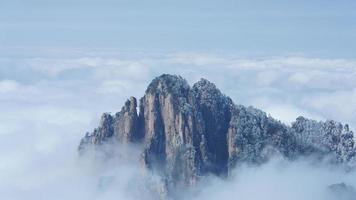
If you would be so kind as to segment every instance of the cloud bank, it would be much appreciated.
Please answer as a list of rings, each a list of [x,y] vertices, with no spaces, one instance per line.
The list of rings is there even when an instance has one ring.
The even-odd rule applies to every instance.
[[[288,123],[300,115],[320,120],[331,119],[350,124],[352,131],[356,126],[356,69],[356,60],[344,59],[328,59],[290,56],[284,57],[270,57],[248,58],[234,55],[183,53],[159,54],[130,54],[117,52],[105,53],[78,52],[69,55],[57,53],[43,55],[42,57],[30,55],[15,57],[0,57],[0,159],[0,199],[7,199],[143,199],[142,195],[130,192],[129,188],[145,188],[145,185],[135,185],[141,174],[141,169],[131,160],[119,158],[104,166],[97,166],[89,161],[79,161],[77,155],[77,145],[85,132],[95,127],[102,112],[117,112],[129,96],[141,97],[147,85],[154,77],[164,73],[178,74],[192,83],[203,77],[212,81],[238,104],[251,105],[266,111],[274,117]],[[226,196],[249,200],[260,199],[264,197],[279,199],[321,199],[326,185],[343,181],[355,186],[354,175],[337,172],[330,173],[330,169],[311,165],[303,161],[293,165],[274,161],[258,169],[246,167],[236,171],[236,176],[227,182],[214,178],[203,181],[201,191],[194,195],[194,199],[219,199]],[[102,180],[109,182],[105,190],[98,189]],[[144,197],[155,199],[149,192]]]

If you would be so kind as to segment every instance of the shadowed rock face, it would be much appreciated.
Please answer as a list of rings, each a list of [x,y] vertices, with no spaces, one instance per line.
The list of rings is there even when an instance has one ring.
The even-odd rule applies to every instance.
[[[289,159],[294,159],[301,156],[317,155],[321,158],[328,155],[334,163],[352,163],[355,156],[353,134],[347,126],[333,121],[319,122],[299,117],[290,127],[268,116],[263,112],[257,109],[234,104],[230,98],[224,95],[208,80],[202,79],[190,87],[186,80],[178,76],[164,74],[154,79],[149,85],[144,96],[140,99],[139,116],[137,112],[137,101],[133,96],[126,102],[121,111],[112,116],[108,114],[103,114],[99,127],[91,133],[87,133],[80,143],[79,148],[80,152],[84,152],[89,147],[99,148],[103,144],[112,140],[118,141],[117,145],[129,143],[137,143],[142,145],[142,162],[145,168],[161,172],[169,187],[186,186],[193,185],[202,176],[209,174],[224,176],[228,175],[230,170],[241,163],[258,164],[265,162],[272,156],[277,154]]]
[[[202,119],[203,124],[205,131],[202,136],[204,143],[204,149],[202,153],[203,157],[204,165],[204,171],[207,172],[219,175],[224,175],[227,171],[228,151],[227,134],[231,117],[231,113],[233,106],[232,100],[224,95],[217,89],[215,85],[204,79],[201,79],[199,82],[195,83],[192,89],[198,104],[198,108],[200,112]]]

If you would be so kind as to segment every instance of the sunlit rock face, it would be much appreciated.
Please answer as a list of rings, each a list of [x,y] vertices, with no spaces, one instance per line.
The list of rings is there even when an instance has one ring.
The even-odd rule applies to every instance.
[[[134,142],[139,142],[143,137],[142,133],[139,129],[140,127],[139,118],[136,111],[137,103],[136,99],[132,96],[125,104],[122,108],[120,112],[118,112],[113,116],[108,113],[104,113],[101,118],[98,129],[97,127],[92,133],[86,133],[85,137],[80,141],[79,149],[82,153],[87,148],[93,147],[93,145],[98,146],[102,145],[103,143],[108,142],[113,139],[117,140],[121,143]]]
[[[355,152],[353,133],[347,126],[334,121],[318,122],[300,117],[290,126],[286,125],[257,109],[234,104],[232,100],[220,92],[215,85],[207,80],[202,79],[191,87],[183,77],[164,74],[154,79],[149,85],[137,108],[137,101],[133,96],[128,100],[119,112],[114,115],[104,113],[99,126],[91,133],[87,133],[80,143],[79,148],[80,152],[93,147],[97,149],[107,142],[114,141],[116,145],[134,143],[141,147],[143,168],[160,173],[165,181],[167,189],[194,185],[203,176],[210,174],[226,177],[233,168],[244,163],[256,165],[266,162],[275,154],[291,160],[304,156],[316,155],[320,160],[327,156],[334,163],[353,163]]]
[[[202,172],[202,159],[200,146],[204,146],[202,137],[205,132],[200,111],[194,94],[187,82],[183,78],[168,75],[164,75],[153,80],[146,91],[145,95],[140,101],[140,115],[143,119],[144,145],[144,164],[149,168],[163,169],[165,175],[170,183],[184,183],[193,184]]]

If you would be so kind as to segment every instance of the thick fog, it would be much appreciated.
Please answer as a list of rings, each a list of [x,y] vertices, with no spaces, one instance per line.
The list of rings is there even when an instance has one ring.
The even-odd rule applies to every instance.
[[[140,147],[134,146],[124,146],[117,144],[105,145],[105,152],[89,152],[79,158],[77,152],[67,146],[63,142],[63,148],[46,155],[27,154],[28,162],[17,166],[13,166],[6,171],[1,171],[0,193],[1,199],[17,200],[28,199],[46,199],[59,200],[63,199],[74,200],[82,199],[91,200],[112,200],[117,199],[140,200],[152,200],[159,199],[163,184],[159,175],[143,169],[139,163]],[[316,163],[309,159],[304,159],[293,162],[289,162],[280,158],[276,158],[261,166],[241,166],[235,169],[231,177],[227,179],[211,176],[202,179],[194,189],[180,191],[174,191],[179,194],[176,199],[209,200],[230,199],[253,200],[267,199],[284,200],[343,200],[328,189],[330,185],[343,182],[355,186],[356,174],[352,172],[346,172],[340,168],[336,168],[326,164]],[[108,152],[112,153],[108,158]]]
[[[331,166],[316,164],[307,159],[303,159],[296,162],[288,162],[278,158],[258,167],[251,167],[245,166],[234,171],[234,176],[229,180],[223,180],[214,178],[202,183],[203,185],[200,194],[192,199],[207,199],[211,200],[224,199],[259,200],[261,199],[290,200],[309,200],[344,199],[332,192],[328,187],[333,184],[344,182],[350,185],[355,185],[355,173],[346,173],[340,169],[336,169]]]
[[[192,83],[203,77],[212,81],[238,104],[251,105],[264,110],[276,118],[289,123],[299,115],[318,119],[333,119],[350,124],[350,128],[355,130],[356,121],[356,60],[322,59],[302,57],[256,58],[244,58],[228,55],[184,54],[154,55],[128,55],[115,52],[110,54],[101,55],[77,52],[72,55],[62,54],[27,55],[16,59],[0,58],[0,81],[0,199],[7,200],[32,199],[99,199],[157,199],[154,186],[160,185],[160,177],[141,169],[139,162],[139,147],[122,147],[116,144],[108,146],[109,151],[117,152],[113,158],[104,161],[101,155],[78,157],[77,148],[80,140],[86,131],[90,131],[98,125],[101,113],[118,111],[129,96],[141,97],[147,85],[152,78],[163,73],[171,73],[181,75]],[[328,185],[343,182],[355,186],[356,175],[352,172],[347,173],[331,166],[314,163],[307,159],[291,163],[278,158],[260,167],[241,166],[235,170],[232,177],[226,180],[210,176],[202,180],[194,191],[185,195],[181,199],[238,199],[242,200],[273,199],[325,200]]]

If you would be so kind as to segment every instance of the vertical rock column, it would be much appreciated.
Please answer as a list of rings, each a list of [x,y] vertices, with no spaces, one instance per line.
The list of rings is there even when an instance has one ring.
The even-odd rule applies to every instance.
[[[121,111],[115,114],[114,133],[120,142],[124,143],[133,142],[137,142],[141,141],[143,137],[143,133],[140,129],[140,122],[139,118],[137,114],[137,102],[136,98],[132,97],[130,99],[126,101],[124,106],[122,107]]]
[[[191,185],[195,182],[200,172],[200,167],[201,159],[199,149],[199,140],[202,134],[201,128],[197,128],[197,110],[194,96],[189,86],[185,80],[176,76],[161,76],[153,81],[148,88],[145,95],[141,100],[140,117],[142,114],[144,121],[145,142],[144,159],[146,166],[162,171],[166,176],[169,184],[177,186],[176,184],[181,183]]]

